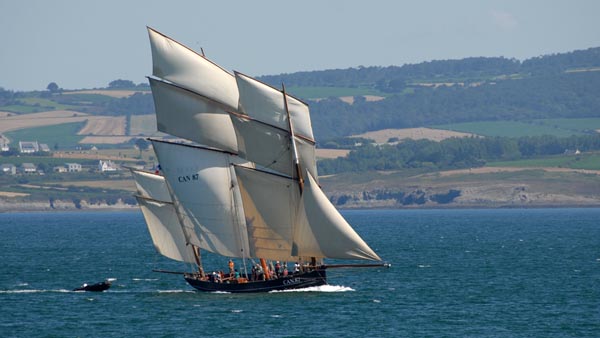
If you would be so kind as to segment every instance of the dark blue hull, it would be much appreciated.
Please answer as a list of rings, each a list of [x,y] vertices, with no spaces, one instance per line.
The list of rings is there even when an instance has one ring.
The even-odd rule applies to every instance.
[[[111,284],[110,282],[102,282],[98,283],[89,285],[85,284],[80,287],[73,290],[74,291],[84,291],[97,292],[101,292],[106,290],[110,288]]]
[[[327,283],[326,276],[326,271],[323,269],[318,269],[307,272],[298,273],[288,276],[270,280],[260,281],[255,281],[239,282],[235,281],[215,282],[200,279],[198,275],[190,274],[186,274],[184,277],[189,284],[196,289],[202,291],[213,292],[247,293],[277,291],[303,288],[324,285]]]

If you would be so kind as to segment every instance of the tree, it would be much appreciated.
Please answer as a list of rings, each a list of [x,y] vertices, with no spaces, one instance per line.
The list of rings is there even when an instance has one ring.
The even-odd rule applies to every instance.
[[[149,143],[149,142],[142,138],[138,138],[137,140],[136,138],[134,145],[139,149],[140,153],[140,158],[142,157],[142,153],[143,151],[148,149],[150,144]]]
[[[120,79],[112,81],[111,81],[108,86],[108,88],[114,89],[115,88],[133,88],[136,86],[135,85],[132,81],[128,80],[125,80]]]
[[[52,82],[48,84],[46,89],[52,93],[55,93],[59,91],[60,89],[56,82]]]

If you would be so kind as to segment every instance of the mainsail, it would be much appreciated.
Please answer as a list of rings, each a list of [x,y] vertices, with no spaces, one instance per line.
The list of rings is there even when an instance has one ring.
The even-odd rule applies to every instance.
[[[171,197],[173,209],[182,228],[193,229],[193,236],[186,236],[187,241],[205,250],[229,257],[256,258],[289,261],[303,257],[375,260],[381,260],[357,234],[329,201],[318,185],[315,155],[315,144],[308,106],[290,95],[241,73],[230,74],[202,55],[149,28],[153,59],[153,75],[150,79],[156,109],[158,130],[195,143],[180,143],[152,140],[154,150],[162,167],[167,194]]]

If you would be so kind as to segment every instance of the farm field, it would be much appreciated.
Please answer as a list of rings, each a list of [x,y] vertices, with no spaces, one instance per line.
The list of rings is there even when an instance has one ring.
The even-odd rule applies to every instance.
[[[329,97],[342,97],[365,96],[385,97],[385,94],[372,89],[340,87],[297,87],[291,86],[290,88],[286,87],[286,91],[293,96],[303,99],[321,99]]]
[[[426,139],[434,141],[439,141],[453,137],[465,137],[476,136],[476,135],[469,133],[458,132],[450,130],[425,128],[406,128],[404,129],[387,129],[355,135],[351,137],[359,137],[371,139],[378,143],[386,143],[391,138],[397,138],[400,140],[407,138],[416,140],[421,139]]]
[[[341,149],[323,149],[319,148],[315,150],[317,159],[331,159],[341,157],[345,157],[350,151],[351,150]]]
[[[76,181],[68,181],[57,183],[59,184],[53,182],[53,185],[57,185],[63,187],[77,187],[100,188],[106,188],[110,189],[130,191],[132,192],[136,191],[136,187],[135,183],[133,179],[129,180],[117,179],[119,180],[114,179],[110,180],[98,180]]]
[[[114,136],[118,135],[121,136],[125,135],[125,129],[126,117],[124,116],[113,117],[105,116],[98,116],[93,119],[89,119],[85,125],[77,134],[80,135],[93,135]]]
[[[476,134],[486,136],[517,137],[530,136],[551,135],[559,137],[567,137],[573,135],[582,135],[592,130],[600,129],[600,118],[578,118],[576,119],[541,119],[524,122],[510,121],[471,122],[432,126],[436,128]]]
[[[140,135],[149,136],[157,134],[156,117],[154,114],[149,114],[147,115],[135,115],[131,116],[130,127],[130,135]]]
[[[533,159],[512,161],[494,162],[487,163],[487,167],[504,167],[527,168],[546,168],[550,167],[559,168],[582,169],[591,170],[600,170],[600,154],[594,153],[590,154],[585,154],[565,156],[552,156],[544,158]]]
[[[111,97],[116,98],[123,98],[128,97],[138,92],[145,93],[149,92],[147,91],[123,90],[110,90],[81,90],[75,91],[63,92],[64,95],[74,95],[89,94],[102,95]]]
[[[27,114],[21,115],[13,114],[9,116],[0,117],[0,133],[4,133],[9,131],[36,127],[54,125],[75,122],[80,122],[95,118],[95,117],[80,112],[61,110],[51,111]]]
[[[76,122],[64,123],[57,125],[42,126],[31,128],[17,130],[4,133],[4,136],[10,139],[11,143],[18,147],[18,141],[36,141],[47,144],[53,151],[56,148],[75,148],[84,137],[76,134],[86,122],[80,121],[82,122]]]

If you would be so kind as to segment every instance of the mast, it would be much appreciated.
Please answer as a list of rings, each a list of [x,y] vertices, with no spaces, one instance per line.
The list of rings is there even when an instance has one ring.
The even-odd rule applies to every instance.
[[[301,195],[303,193],[304,185],[304,181],[299,159],[298,153],[295,140],[295,135],[292,122],[291,115],[289,111],[286,91],[285,90],[285,86],[282,82],[282,90],[285,110],[287,115],[288,123],[290,131],[290,138],[294,156],[294,162],[295,166],[298,176],[298,180],[300,192]],[[317,262],[316,257],[311,257],[311,261],[310,265],[316,268]]]
[[[300,193],[302,193],[304,186],[304,181],[301,169],[300,164],[298,153],[295,141],[295,134],[293,128],[291,117],[288,106],[287,96],[283,82],[282,85],[282,90],[284,102],[284,106],[287,116],[288,124],[290,131],[290,139],[293,151],[293,158],[295,167],[298,175],[299,183]]]

